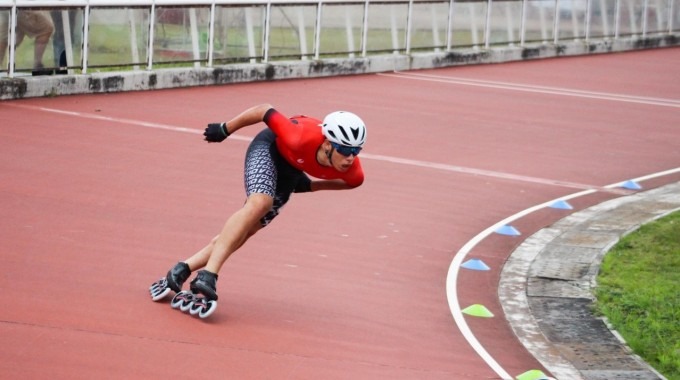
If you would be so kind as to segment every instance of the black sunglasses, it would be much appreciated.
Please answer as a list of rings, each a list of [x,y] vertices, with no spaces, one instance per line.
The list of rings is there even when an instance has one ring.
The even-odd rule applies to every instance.
[[[343,156],[348,157],[351,155],[357,156],[363,148],[359,147],[354,147],[341,145],[334,142],[331,142],[332,147],[340,154]]]

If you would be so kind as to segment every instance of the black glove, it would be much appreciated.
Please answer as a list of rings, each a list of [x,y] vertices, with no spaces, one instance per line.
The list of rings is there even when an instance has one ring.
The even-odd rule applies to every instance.
[[[209,142],[221,142],[226,139],[229,135],[227,128],[226,123],[211,123],[206,127],[204,132],[205,140]]]

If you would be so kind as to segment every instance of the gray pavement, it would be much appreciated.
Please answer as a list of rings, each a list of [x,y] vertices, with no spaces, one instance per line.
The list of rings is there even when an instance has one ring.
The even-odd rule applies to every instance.
[[[653,380],[665,378],[631,352],[621,337],[607,325],[605,320],[594,315],[591,310],[594,297],[592,292],[602,259],[621,237],[645,224],[680,208],[680,182],[614,199],[575,213],[536,233],[527,239],[514,251],[504,267],[499,286],[499,296],[507,318],[518,338],[537,359],[559,380]]]

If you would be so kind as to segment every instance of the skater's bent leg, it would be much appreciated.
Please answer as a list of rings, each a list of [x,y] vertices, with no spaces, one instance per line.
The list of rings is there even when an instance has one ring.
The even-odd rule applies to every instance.
[[[192,256],[185,260],[184,261],[190,268],[192,272],[200,269],[206,266],[209,260],[216,242],[220,235],[216,235],[210,242],[210,243],[197,252]],[[235,250],[239,249],[241,245],[262,228],[261,224],[258,222],[251,230],[241,244]]]
[[[220,234],[215,241],[214,245],[205,269],[213,273],[218,273],[221,267],[230,255],[243,245],[247,239],[253,235],[261,228],[260,219],[266,215],[271,209],[273,204],[273,198],[267,194],[254,193],[249,196],[244,206],[230,217],[225,224]]]
[[[190,268],[192,272],[200,269],[205,267],[209,260],[216,242],[220,235],[217,235],[212,239],[210,243],[193,255],[184,261]],[[261,229],[261,225],[258,223],[251,231],[241,245],[249,238],[253,235],[260,229]],[[236,250],[241,247],[240,246],[235,248]]]
[[[197,252],[195,254],[184,261],[190,268],[192,272],[199,269],[203,268],[207,263],[213,250],[213,248],[219,236],[220,235],[216,235],[210,242],[210,243]]]

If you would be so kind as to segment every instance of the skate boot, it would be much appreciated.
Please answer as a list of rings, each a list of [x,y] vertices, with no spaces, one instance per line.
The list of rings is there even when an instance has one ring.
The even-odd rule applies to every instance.
[[[200,318],[206,318],[212,314],[216,309],[218,296],[216,290],[216,283],[218,275],[205,270],[202,270],[197,273],[197,277],[191,282],[190,289],[192,293],[196,295],[192,305],[190,307],[190,314],[195,316],[197,313]]]
[[[176,293],[180,292],[183,284],[190,275],[191,271],[188,265],[183,262],[179,262],[167,273],[166,277],[160,279],[150,286],[150,293],[153,301],[158,301],[164,299],[172,290]]]

